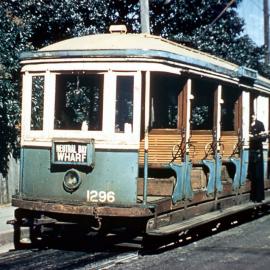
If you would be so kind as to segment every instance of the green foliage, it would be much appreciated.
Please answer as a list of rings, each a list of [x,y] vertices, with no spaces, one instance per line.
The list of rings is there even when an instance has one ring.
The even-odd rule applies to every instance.
[[[51,43],[72,37],[92,34],[108,32],[108,29],[111,24],[124,23],[130,27],[130,31],[134,29],[134,25],[138,25],[138,20],[139,8],[138,1],[134,0],[126,0],[122,1],[116,0],[111,0],[109,1],[103,0],[26,0],[22,1],[16,0],[6,0],[2,2],[5,10],[9,10],[14,17],[18,18],[27,29],[30,36],[28,40],[32,43],[35,48],[39,48]],[[133,13],[137,10],[137,14]]]
[[[37,49],[57,41],[76,36],[107,32],[110,24],[126,24],[129,32],[140,32],[140,0],[11,0],[0,0],[0,126],[1,137],[0,146],[0,172],[6,173],[7,169],[8,154],[17,149],[17,138],[19,130],[20,106],[19,53],[26,50]],[[263,64],[264,48],[256,46],[248,36],[241,36],[244,23],[237,15],[236,8],[239,1],[227,10],[215,24],[209,26],[225,7],[229,0],[149,0],[150,10],[151,30],[152,34],[159,35],[170,39],[216,55],[240,65],[244,65],[256,69],[262,74],[270,77],[270,69]]]
[[[81,76],[77,75],[75,80],[75,76],[66,81],[66,103],[65,105],[67,109],[74,111],[74,117],[73,121],[78,124],[80,124],[85,120],[87,120],[91,130],[98,130],[100,121],[100,110],[102,109],[100,105],[100,101],[101,97],[100,94],[102,90],[100,86],[102,85],[99,78],[94,76],[88,75]]]
[[[151,1],[151,26],[153,34],[161,35],[172,40],[212,54],[239,65],[243,65],[257,70],[266,77],[270,77],[269,68],[264,65],[263,60],[265,50],[264,46],[259,47],[246,35],[242,35],[244,25],[244,21],[238,16],[236,8],[240,1],[237,1],[234,5],[227,9],[225,13],[213,24],[212,23],[226,7],[229,1],[227,0],[173,0],[169,1],[169,4],[160,4],[160,0]],[[163,14],[157,17],[156,14]]]
[[[12,18],[11,14],[1,6],[0,9],[0,81],[0,171],[4,176],[7,172],[8,168],[7,166],[10,152],[16,157],[18,154],[18,131],[15,127],[19,125],[20,110],[20,106],[19,102],[20,98],[19,89],[19,55],[21,51],[29,46],[27,39],[27,35],[23,35],[24,31],[23,26],[14,18]]]
[[[31,117],[32,115],[31,122],[31,129],[34,130],[42,130],[43,124],[44,99],[44,76],[34,76],[32,80],[32,91],[31,110]]]

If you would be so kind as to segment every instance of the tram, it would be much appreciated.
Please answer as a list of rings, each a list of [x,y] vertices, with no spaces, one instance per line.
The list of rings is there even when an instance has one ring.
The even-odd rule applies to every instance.
[[[251,186],[248,172],[249,154],[249,130],[251,113],[255,113],[264,124],[265,130],[269,130],[269,109],[270,81],[251,69],[233,64],[213,56],[155,36],[146,34],[128,34],[124,25],[110,26],[110,33],[71,38],[45,47],[37,51],[25,52],[21,54],[22,94],[22,117],[20,186],[17,194],[12,197],[12,205],[17,207],[13,224],[17,233],[23,226],[31,229],[33,241],[36,236],[35,232],[42,232],[41,228],[49,227],[54,228],[65,223],[77,224],[85,232],[103,230],[109,232],[121,228],[150,235],[170,235],[219,218],[254,207],[254,203],[250,201]],[[268,144],[267,140],[263,143],[265,202],[269,202]],[[21,237],[15,237],[15,245],[19,246]]]

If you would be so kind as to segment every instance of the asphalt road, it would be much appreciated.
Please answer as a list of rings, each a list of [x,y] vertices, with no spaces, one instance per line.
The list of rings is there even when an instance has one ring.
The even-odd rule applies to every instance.
[[[207,270],[254,270],[266,270],[270,269],[270,216],[269,214],[244,224],[237,226],[231,228],[200,240],[165,251],[159,253],[140,256],[137,260],[112,268],[115,270],[133,270],[144,269],[159,270],[164,269]]]

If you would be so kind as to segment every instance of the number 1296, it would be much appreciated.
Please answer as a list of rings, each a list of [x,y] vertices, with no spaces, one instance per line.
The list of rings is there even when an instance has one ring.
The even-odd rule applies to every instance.
[[[87,202],[93,202],[98,203],[96,202],[106,203],[104,202],[113,203],[115,200],[115,193],[112,191],[107,191],[109,192],[103,191],[91,190],[87,190]]]

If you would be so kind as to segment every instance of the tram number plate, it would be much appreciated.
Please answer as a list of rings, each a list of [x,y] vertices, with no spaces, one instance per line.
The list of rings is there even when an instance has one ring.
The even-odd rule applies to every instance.
[[[103,203],[107,202],[108,203],[113,203],[115,200],[115,193],[112,191],[107,191],[109,192],[103,191],[91,190],[87,190],[87,202],[93,202],[97,203],[98,202]]]

